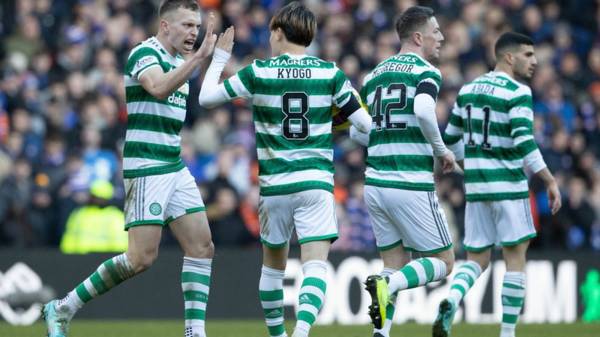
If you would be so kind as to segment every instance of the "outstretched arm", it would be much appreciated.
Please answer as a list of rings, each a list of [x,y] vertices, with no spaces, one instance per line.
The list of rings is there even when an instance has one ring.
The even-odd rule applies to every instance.
[[[206,32],[201,46],[195,53],[178,67],[171,71],[165,73],[157,64],[138,74],[138,78],[141,85],[146,91],[156,98],[161,99],[165,99],[186,82],[194,71],[206,57],[211,54],[215,44],[216,36],[213,32],[215,19],[214,14],[211,13],[208,18]]]
[[[212,107],[230,100],[231,99],[223,83],[219,84],[219,80],[223,70],[230,57],[233,46],[234,29],[233,26],[228,28],[225,32],[220,35],[215,47],[212,61],[206,72],[204,80],[202,84],[198,99],[201,106],[208,107]]]

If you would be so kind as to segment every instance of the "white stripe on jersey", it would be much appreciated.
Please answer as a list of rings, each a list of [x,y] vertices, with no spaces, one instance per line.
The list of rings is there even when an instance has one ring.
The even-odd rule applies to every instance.
[[[446,128],[445,131],[448,135],[455,136],[463,136],[463,129],[456,126],[450,123],[448,123]]]
[[[393,112],[390,116],[390,122],[393,123],[406,123],[408,128],[409,127],[420,127],[417,120],[416,115],[412,114],[393,114]],[[374,121],[372,124],[372,128],[375,129],[376,124]],[[386,123],[382,123],[382,128],[385,124]]]
[[[510,119],[512,116],[505,112],[501,112],[493,110],[490,110],[489,120],[490,122],[507,124],[510,123]],[[478,120],[485,120],[485,113],[482,108],[478,107],[471,107],[471,118]],[[466,109],[465,108],[464,115],[464,121],[467,117]],[[462,118],[462,116],[458,116]]]
[[[135,158],[127,157],[129,158],[124,158],[123,163],[123,169],[128,170],[148,168],[159,166],[167,164],[172,164],[172,163],[160,161],[159,160],[142,158]]]
[[[303,182],[313,180],[325,182],[333,185],[333,176],[329,171],[318,170],[314,170],[308,170],[293,172],[269,175],[263,175],[259,176],[260,186],[264,187],[278,185]]]
[[[513,129],[512,129],[511,133],[511,137],[514,137],[514,134],[521,131],[528,131],[529,129],[528,127],[522,126],[524,127],[520,127]]]
[[[407,127],[420,127],[419,123],[418,123],[416,115],[412,114],[395,114],[391,113],[390,116],[389,122],[392,123],[400,123],[404,122],[407,123]]]
[[[514,148],[513,138],[509,137],[503,137],[499,136],[489,135],[487,142],[491,144],[492,148],[499,148],[510,149]],[[483,135],[479,133],[473,132],[472,135],[472,140],[476,143],[474,144],[479,144],[483,143]],[[463,139],[466,143],[468,140],[468,133]]]
[[[534,139],[533,135],[522,135],[524,136],[520,136],[514,139],[514,146],[516,146],[523,142]]]
[[[127,104],[128,115],[132,115],[137,113],[141,113],[151,115],[166,117],[178,120],[184,122],[186,114],[186,110],[184,109],[168,106],[168,111],[166,111],[166,105],[152,102],[143,102],[131,102]]]
[[[236,97],[249,97],[252,95],[244,85],[237,74],[236,74],[230,78],[229,82],[234,92],[239,96]]]
[[[126,133],[126,142],[143,142],[147,143],[163,145],[172,146],[179,146],[181,138],[179,135],[172,135],[154,131],[142,130],[128,129]]]
[[[254,123],[256,132],[267,134],[274,136],[282,136],[283,134],[282,129],[284,124],[274,124],[266,123],[255,121]],[[315,136],[331,134],[332,127],[332,123],[330,121],[329,123],[317,124],[309,123],[309,136]],[[291,128],[293,129],[293,125]]]
[[[525,118],[531,120],[533,120],[533,112],[530,108],[521,106],[519,106],[514,108],[509,111],[510,118]]]
[[[377,171],[370,167],[367,167],[365,177],[383,180],[392,181],[416,183],[433,183],[433,173],[426,171]]]
[[[333,160],[333,151],[326,149],[304,149],[282,150],[276,151],[270,148],[257,148],[257,159],[260,160],[279,159],[292,160],[296,160],[310,158],[321,157],[325,158],[329,160]]]
[[[468,183],[464,184],[466,185],[467,194],[483,194],[494,193],[513,192],[517,192],[528,191],[528,187],[527,180],[516,182],[506,182],[502,181],[498,182]]]
[[[253,97],[253,105],[257,106],[272,107],[281,108],[282,104],[282,96],[278,95],[269,95],[255,94]],[[331,107],[332,103],[332,95],[309,95],[308,98],[309,99],[308,106],[312,108]]]
[[[403,155],[432,155],[432,149],[430,144],[426,143],[393,143],[389,144],[381,144],[375,145],[368,147],[368,156],[380,156]]]
[[[382,95],[381,99],[383,100],[388,99],[394,99],[398,100],[399,98],[398,90],[393,90],[389,95],[387,90],[382,90]],[[411,86],[407,86],[406,89],[406,97],[409,98],[414,98],[416,93],[416,87]],[[373,103],[374,97],[376,93],[376,90],[373,91],[367,95],[367,105],[371,105]]]
[[[523,159],[511,160],[478,158],[474,157],[475,158],[465,158],[465,167],[469,168],[486,169],[497,169],[501,168],[512,169],[518,169],[523,167]]]

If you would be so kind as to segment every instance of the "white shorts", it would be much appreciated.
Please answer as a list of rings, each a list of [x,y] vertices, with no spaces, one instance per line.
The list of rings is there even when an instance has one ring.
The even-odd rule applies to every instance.
[[[533,223],[531,212],[529,199],[518,199],[516,200],[488,201],[470,202],[466,202],[464,248],[468,251],[478,252],[489,248],[495,245],[510,246],[515,245],[532,238],[536,236],[536,230]]]
[[[124,179],[124,184],[126,195],[124,208],[125,214],[126,229],[136,226],[145,225],[167,225],[180,216],[196,212],[205,211],[204,204],[194,179],[187,168],[172,173]]]
[[[337,219],[335,213],[335,201],[332,193],[324,190],[308,190],[286,195],[266,196],[261,196],[259,202],[259,214],[261,242],[265,245],[272,248],[284,247],[288,242],[295,227],[298,238],[300,244],[313,241],[328,240],[334,241],[338,236]]]
[[[438,200],[435,192],[419,191],[379,187],[367,185],[364,193],[365,199],[372,222],[377,245],[380,251],[387,250],[402,245],[405,250],[426,253],[434,253],[449,249],[452,245],[452,241],[443,209],[439,207]]]

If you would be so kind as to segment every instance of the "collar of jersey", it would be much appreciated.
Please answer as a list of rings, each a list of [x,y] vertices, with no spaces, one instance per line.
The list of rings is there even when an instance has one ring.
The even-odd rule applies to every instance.
[[[156,36],[152,36],[151,39],[152,40],[158,45],[161,52],[162,53],[174,59],[176,59],[178,54],[174,55],[171,55],[162,44],[158,39]]]
[[[504,77],[514,83],[519,83],[515,79],[505,72],[501,71],[497,71],[493,70],[488,73],[490,74],[495,74],[500,75]]]
[[[432,67],[434,66],[427,60],[423,57],[413,52],[409,52],[405,53],[399,53],[395,55],[412,55],[418,58],[424,62],[426,64]]]
[[[299,59],[304,58],[309,56],[306,54],[291,54],[286,52],[286,53],[280,55],[280,56],[284,56],[284,55],[294,59]]]

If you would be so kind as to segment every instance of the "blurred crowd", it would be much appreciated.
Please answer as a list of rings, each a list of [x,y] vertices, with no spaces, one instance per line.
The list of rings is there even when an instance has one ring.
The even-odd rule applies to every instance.
[[[127,118],[122,73],[130,48],[157,32],[157,0],[2,0],[0,14],[0,247],[59,246],[67,221],[77,208],[93,203],[89,188],[96,180],[113,182],[114,192],[107,203],[122,208],[124,196],[121,171],[121,156]],[[460,85],[489,70],[494,64],[491,47],[500,33],[510,29],[530,35],[535,41],[538,66],[531,85],[534,94],[535,136],[550,170],[556,175],[563,195],[563,208],[556,217],[551,217],[543,184],[535,179],[531,180],[531,202],[539,235],[533,244],[534,249],[600,250],[600,1],[503,0],[471,1],[418,1],[435,9],[445,38],[439,66],[444,77],[436,111],[443,130]],[[191,78],[187,120],[183,131],[182,156],[201,189],[216,247],[257,245],[259,228],[257,213],[258,197],[257,170],[251,109],[247,101],[237,101],[209,111],[199,106],[196,99],[206,66]],[[397,14],[417,2],[409,0],[306,0],[306,4],[318,15],[318,34],[308,53],[336,62],[359,89],[363,76],[378,63],[400,50],[393,24]],[[348,251],[372,251],[376,248],[363,196],[365,150],[342,133],[335,134],[336,196],[340,236],[333,248]],[[233,56],[225,70],[226,77],[256,58],[269,58],[269,18],[286,0],[198,0],[204,10],[216,12],[219,32],[231,24],[237,28]],[[464,219],[464,198],[461,175],[442,176],[437,188],[459,249]],[[173,238],[166,234],[164,245],[174,244]]]

